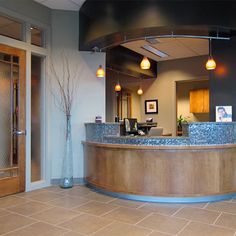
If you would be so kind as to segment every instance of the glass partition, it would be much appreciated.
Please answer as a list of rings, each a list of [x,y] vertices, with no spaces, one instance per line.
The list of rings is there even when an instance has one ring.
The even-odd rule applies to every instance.
[[[42,154],[41,129],[42,129],[41,120],[42,114],[41,110],[42,106],[42,81],[41,77],[42,63],[42,58],[38,56],[32,55],[31,58],[31,181],[33,182],[41,180],[42,176],[42,157],[41,159]]]
[[[22,40],[22,36],[23,28],[22,23],[15,20],[7,17],[5,16],[0,15],[0,35],[3,35],[14,39],[21,40]]]

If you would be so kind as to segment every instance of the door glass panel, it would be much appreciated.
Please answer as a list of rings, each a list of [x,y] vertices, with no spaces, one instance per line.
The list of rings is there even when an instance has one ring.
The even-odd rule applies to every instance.
[[[41,136],[41,116],[42,114],[41,109],[42,89],[41,70],[42,58],[37,56],[32,55],[31,58],[31,180],[32,182],[41,180],[41,161],[42,163],[41,154],[42,147]]]
[[[4,178],[9,177],[16,176],[18,172],[18,166],[17,143],[17,137],[13,132],[17,130],[18,122],[18,114],[17,116],[18,108],[18,90],[19,72],[19,68],[17,63],[13,63],[13,56],[1,53],[0,58],[0,105],[0,159],[0,178]]]

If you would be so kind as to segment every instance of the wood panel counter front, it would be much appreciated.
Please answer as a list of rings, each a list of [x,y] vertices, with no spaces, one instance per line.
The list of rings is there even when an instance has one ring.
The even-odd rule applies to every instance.
[[[146,196],[183,197],[188,197],[205,196],[227,194],[236,192],[236,145],[232,144],[228,145],[190,146],[143,146],[120,144],[110,144],[90,142],[83,142],[84,147],[85,167],[85,172],[86,180],[95,187],[103,189],[106,191],[127,194],[132,194]]]

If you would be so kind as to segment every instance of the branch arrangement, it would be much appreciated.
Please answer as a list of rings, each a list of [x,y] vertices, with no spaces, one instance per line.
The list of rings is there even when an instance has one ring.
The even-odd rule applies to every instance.
[[[74,97],[74,93],[77,88],[76,83],[75,85],[75,80],[77,80],[77,75],[76,77],[77,72],[72,78],[71,74],[70,67],[68,59],[64,53],[63,52],[61,57],[62,61],[62,74],[63,75],[59,76],[57,71],[56,73],[55,67],[53,63],[51,65],[51,69],[56,82],[57,88],[59,92],[59,95],[56,95],[51,86],[51,91],[57,106],[66,116],[66,117],[71,116],[72,108]]]

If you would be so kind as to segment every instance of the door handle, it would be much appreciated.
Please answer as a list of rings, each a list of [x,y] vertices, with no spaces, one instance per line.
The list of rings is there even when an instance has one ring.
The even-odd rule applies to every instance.
[[[26,135],[26,130],[15,130],[14,132],[13,130],[13,135]]]

